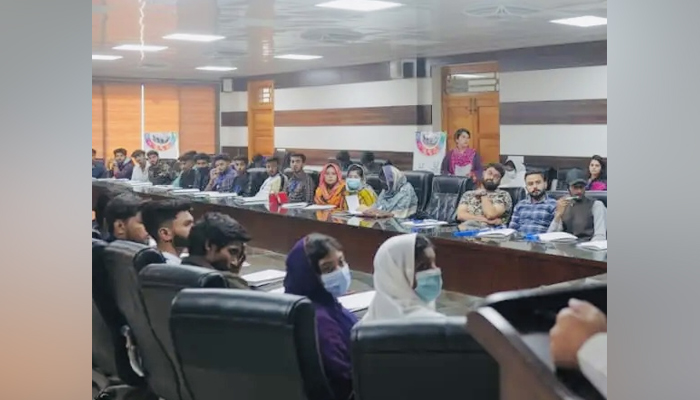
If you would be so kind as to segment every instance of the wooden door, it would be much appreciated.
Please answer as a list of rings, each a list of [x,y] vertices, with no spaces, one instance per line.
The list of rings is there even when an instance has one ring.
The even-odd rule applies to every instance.
[[[257,154],[261,154],[265,156],[271,156],[274,152],[274,82],[270,80],[265,81],[252,81],[248,83],[248,112],[247,116],[248,136],[248,157],[251,158]]]
[[[500,158],[500,139],[499,102],[497,64],[493,63],[480,63],[467,65],[450,66],[443,68],[442,113],[442,129],[448,133],[448,149],[452,149],[456,146],[453,136],[456,130],[462,128],[467,129],[471,133],[470,146],[476,150],[484,163],[498,162]]]

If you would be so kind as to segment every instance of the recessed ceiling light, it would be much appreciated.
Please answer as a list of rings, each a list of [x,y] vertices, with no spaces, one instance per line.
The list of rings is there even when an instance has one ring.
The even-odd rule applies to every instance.
[[[135,51],[152,52],[156,52],[164,50],[168,48],[167,46],[144,45],[138,44],[127,44],[123,45],[120,45],[112,48],[115,50]]]
[[[483,78],[483,76],[474,74],[456,74],[452,75],[453,78],[464,79],[476,79]]]
[[[197,70],[206,71],[215,71],[222,72],[233,71],[237,69],[238,68],[233,67],[213,66],[203,66],[201,67],[196,67]]]
[[[92,56],[92,60],[97,60],[110,61],[117,60],[123,58],[122,56],[114,55],[101,55],[93,54]]]
[[[178,40],[184,41],[201,42],[211,42],[224,39],[226,38],[223,36],[216,35],[194,34],[180,33],[171,34],[163,37],[163,39]]]
[[[607,25],[607,18],[598,17],[594,16],[583,16],[579,17],[569,18],[549,21],[552,23],[581,27],[591,27],[596,26]]]
[[[310,60],[319,59],[323,57],[321,56],[309,55],[289,54],[285,54],[287,55],[281,55],[275,56],[273,57],[279,59],[298,60]]]
[[[376,11],[403,6],[403,4],[393,2],[372,0],[336,0],[332,1],[326,2],[315,5],[318,7],[356,11],[363,11],[367,12],[372,11]]]

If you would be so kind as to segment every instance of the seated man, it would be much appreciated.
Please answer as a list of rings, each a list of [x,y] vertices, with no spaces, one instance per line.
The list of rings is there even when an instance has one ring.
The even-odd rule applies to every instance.
[[[227,278],[231,287],[241,289],[249,289],[248,283],[239,275],[242,266],[246,258],[246,244],[251,239],[244,227],[235,220],[227,215],[215,212],[211,212],[204,215],[200,220],[195,223],[190,232],[188,250],[188,256],[182,260],[182,264],[191,265],[218,270]]]
[[[189,189],[194,187],[195,180],[196,178],[195,161],[196,152],[192,151],[184,154],[178,158],[178,160],[181,166],[178,176],[173,183],[174,186],[180,188]]]
[[[148,173],[149,180],[155,185],[170,185],[174,180],[177,174],[176,170],[173,170],[169,163],[159,158],[159,153],[154,150],[150,150],[147,154],[148,162],[149,160]]]
[[[151,201],[144,204],[143,211],[143,223],[148,233],[156,242],[156,247],[163,255],[168,263],[175,264],[181,264],[180,255],[188,245],[188,237],[194,221],[191,211],[191,205],[188,201],[179,199],[164,200]]]
[[[516,204],[509,226],[509,228],[514,229],[523,234],[538,234],[547,232],[548,229],[552,222],[557,205],[557,201],[548,196],[546,190],[546,182],[543,171],[530,171],[525,174],[525,180],[528,196]]]
[[[122,193],[109,200],[104,211],[104,219],[107,226],[107,237],[104,241],[111,242],[117,240],[122,240],[135,242],[144,244],[148,244],[148,234],[142,221],[142,210],[143,202],[141,198],[131,193]]]
[[[497,226],[501,226],[508,223],[509,218],[512,206],[512,200],[510,194],[504,190],[498,189],[501,179],[505,172],[503,166],[497,163],[493,163],[487,165],[484,169],[479,187],[475,190],[467,191],[461,198],[457,211],[457,219],[479,227]]]
[[[600,393],[607,398],[607,316],[590,303],[575,299],[571,299],[568,307],[559,312],[556,319],[556,323],[550,332],[550,353],[554,363],[557,367],[569,369],[580,369],[583,374]]]
[[[290,203],[297,203],[301,202],[308,203],[314,203],[315,185],[313,179],[304,171],[304,167],[306,160],[306,155],[299,153],[293,153],[290,157],[290,164],[292,171],[292,176],[286,183],[284,189],[288,196]]]
[[[279,160],[273,157],[266,160],[266,164],[265,166],[268,176],[261,186],[261,187],[255,197],[267,197],[271,193],[278,193],[283,188],[286,181],[286,176],[279,171]]]
[[[147,161],[146,157],[146,153],[142,150],[139,149],[132,152],[131,157],[134,166],[131,178],[132,181],[141,182],[149,182],[149,177],[148,173],[150,164]]]
[[[585,188],[587,184],[587,180],[585,175],[582,171],[574,169],[568,172],[566,180],[569,186],[570,197],[560,198],[557,202],[557,206],[554,218],[547,232],[567,232],[583,240],[597,241],[600,240],[606,240],[607,236],[606,222],[607,210],[604,204],[600,201],[589,198],[585,196]]]
[[[210,173],[210,179],[208,184],[205,189],[206,191],[231,192],[233,189],[236,172],[231,166],[231,158],[226,154],[219,154],[214,159],[214,166]]]
[[[236,175],[233,181],[233,186],[231,192],[238,194],[240,196],[247,197],[252,196],[251,190],[251,183],[249,174],[247,172],[248,165],[248,161],[247,157],[243,156],[236,156],[233,160],[233,167],[236,171]]]
[[[201,191],[205,190],[210,180],[210,170],[211,172],[210,163],[210,156],[204,153],[199,153],[194,156],[195,168],[195,180],[193,184],[193,188],[199,189]]]
[[[97,153],[95,149],[92,149],[92,177],[96,179],[105,178],[107,177],[107,171],[105,165],[100,161],[95,158]]]
[[[114,160],[111,173],[113,178],[120,179],[131,179],[133,171],[134,165],[131,159],[127,157],[127,150],[123,148],[118,148],[113,151],[114,156]]]

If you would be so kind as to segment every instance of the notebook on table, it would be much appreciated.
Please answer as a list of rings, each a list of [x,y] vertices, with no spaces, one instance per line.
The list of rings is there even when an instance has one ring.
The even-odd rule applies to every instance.
[[[500,229],[496,229],[480,232],[475,236],[479,237],[483,237],[502,238],[508,237],[512,235],[516,232],[516,230],[508,228],[504,228]]]
[[[376,291],[365,291],[367,292],[355,293],[339,297],[338,300],[344,308],[352,312],[362,311],[367,309],[373,300],[376,293]]]
[[[594,241],[586,242],[578,244],[578,247],[586,249],[602,251],[607,249],[607,240],[601,240],[599,241]]]
[[[277,282],[282,281],[287,274],[283,271],[270,269],[261,271],[244,275],[241,277],[246,280],[250,286],[255,287],[260,287],[269,284]]]
[[[571,234],[564,232],[552,232],[540,234],[536,237],[542,242],[572,242],[577,240],[578,238]]]

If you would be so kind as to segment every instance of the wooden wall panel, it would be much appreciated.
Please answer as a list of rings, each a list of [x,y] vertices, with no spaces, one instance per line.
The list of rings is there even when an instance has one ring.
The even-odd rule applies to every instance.
[[[114,149],[121,147],[125,148],[129,154],[135,150],[141,148],[141,84],[105,84],[104,87],[106,142],[105,146],[107,154],[107,158],[113,158],[112,153]]]
[[[180,132],[180,152],[183,153],[191,150],[195,150],[199,152],[210,153],[216,152],[216,115],[217,111],[216,106],[216,97],[218,94],[216,87],[198,86],[181,86],[179,90],[179,110]]]
[[[173,85],[162,85],[146,84],[144,90],[144,132],[178,132],[180,128],[180,116],[179,91],[177,86]]]
[[[501,112],[500,123],[504,125],[548,125],[607,124],[607,99],[592,99],[588,100],[571,100],[549,101],[518,102],[500,103]]]
[[[100,84],[92,84],[92,148],[98,153],[95,155],[99,158],[104,158],[106,152],[105,148],[105,144],[104,103],[104,97],[103,86]]]
[[[432,125],[432,107],[428,105],[418,105],[416,106],[399,106],[377,107],[330,109],[275,111],[275,126],[282,127],[325,126],[371,126],[394,125]]]

